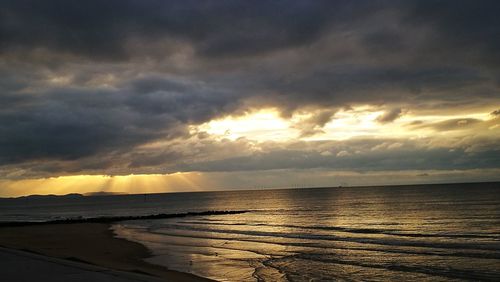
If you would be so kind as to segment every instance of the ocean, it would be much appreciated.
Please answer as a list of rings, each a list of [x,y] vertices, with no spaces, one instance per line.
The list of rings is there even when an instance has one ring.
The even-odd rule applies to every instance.
[[[153,255],[148,262],[222,281],[484,281],[500,281],[500,183],[421,185],[405,186],[320,188],[159,194],[138,195],[49,197],[10,199],[0,199],[0,221],[40,221],[67,218],[156,214],[224,210],[243,210],[248,211],[240,214],[210,215],[163,219],[125,221],[112,225],[117,236],[143,244],[149,248]]]

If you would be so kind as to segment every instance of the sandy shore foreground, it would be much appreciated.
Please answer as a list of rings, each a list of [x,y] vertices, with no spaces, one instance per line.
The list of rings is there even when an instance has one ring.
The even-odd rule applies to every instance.
[[[163,267],[146,263],[142,259],[151,255],[148,249],[141,244],[114,237],[109,224],[95,223],[80,223],[76,224],[53,224],[28,226],[0,227],[0,245],[9,248],[31,251],[48,256],[85,262],[117,270],[143,273],[166,279],[170,281],[212,281],[195,275],[169,270]]]

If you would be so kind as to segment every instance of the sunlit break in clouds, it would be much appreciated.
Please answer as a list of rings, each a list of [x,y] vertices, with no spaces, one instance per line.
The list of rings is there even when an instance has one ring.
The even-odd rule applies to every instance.
[[[88,193],[95,191],[137,193],[269,188],[483,181],[500,180],[500,6],[497,1],[83,1],[7,1],[0,6],[0,195]]]

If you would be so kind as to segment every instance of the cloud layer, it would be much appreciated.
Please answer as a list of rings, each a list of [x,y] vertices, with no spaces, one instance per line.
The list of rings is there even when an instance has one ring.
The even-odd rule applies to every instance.
[[[39,1],[17,0],[3,2],[0,11],[0,170],[4,178],[40,177],[73,174],[166,173],[180,171],[236,171],[271,169],[301,169],[322,168],[348,170],[460,169],[495,168],[499,166],[498,119],[492,115],[487,121],[459,115],[498,110],[500,103],[500,22],[498,1],[203,1]],[[407,130],[424,128],[438,132],[454,131],[453,140],[442,142],[443,135],[421,139],[401,139],[397,136],[390,140],[372,138],[316,143],[299,139],[321,134],[325,125],[335,119],[338,110],[369,104],[385,113],[376,119],[381,124],[390,124],[407,114],[433,116],[455,116],[446,120],[416,122],[407,126]],[[250,140],[223,140],[190,131],[190,127],[230,115],[236,116],[262,108],[275,108],[285,120],[305,112],[313,114],[294,127],[301,132],[296,141],[260,143]]]

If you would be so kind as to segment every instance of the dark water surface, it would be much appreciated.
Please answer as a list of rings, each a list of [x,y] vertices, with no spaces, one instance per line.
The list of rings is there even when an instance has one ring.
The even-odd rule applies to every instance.
[[[0,200],[0,220],[45,220],[63,217],[129,215],[215,210],[250,210],[244,214],[202,216],[156,220],[130,221],[114,225],[115,232],[120,236],[146,245],[155,255],[147,261],[175,269],[225,281],[386,281],[391,280],[412,281],[500,281],[500,183],[427,185],[382,187],[299,189],[247,191],[90,197],[77,197],[69,199],[46,199]]]

